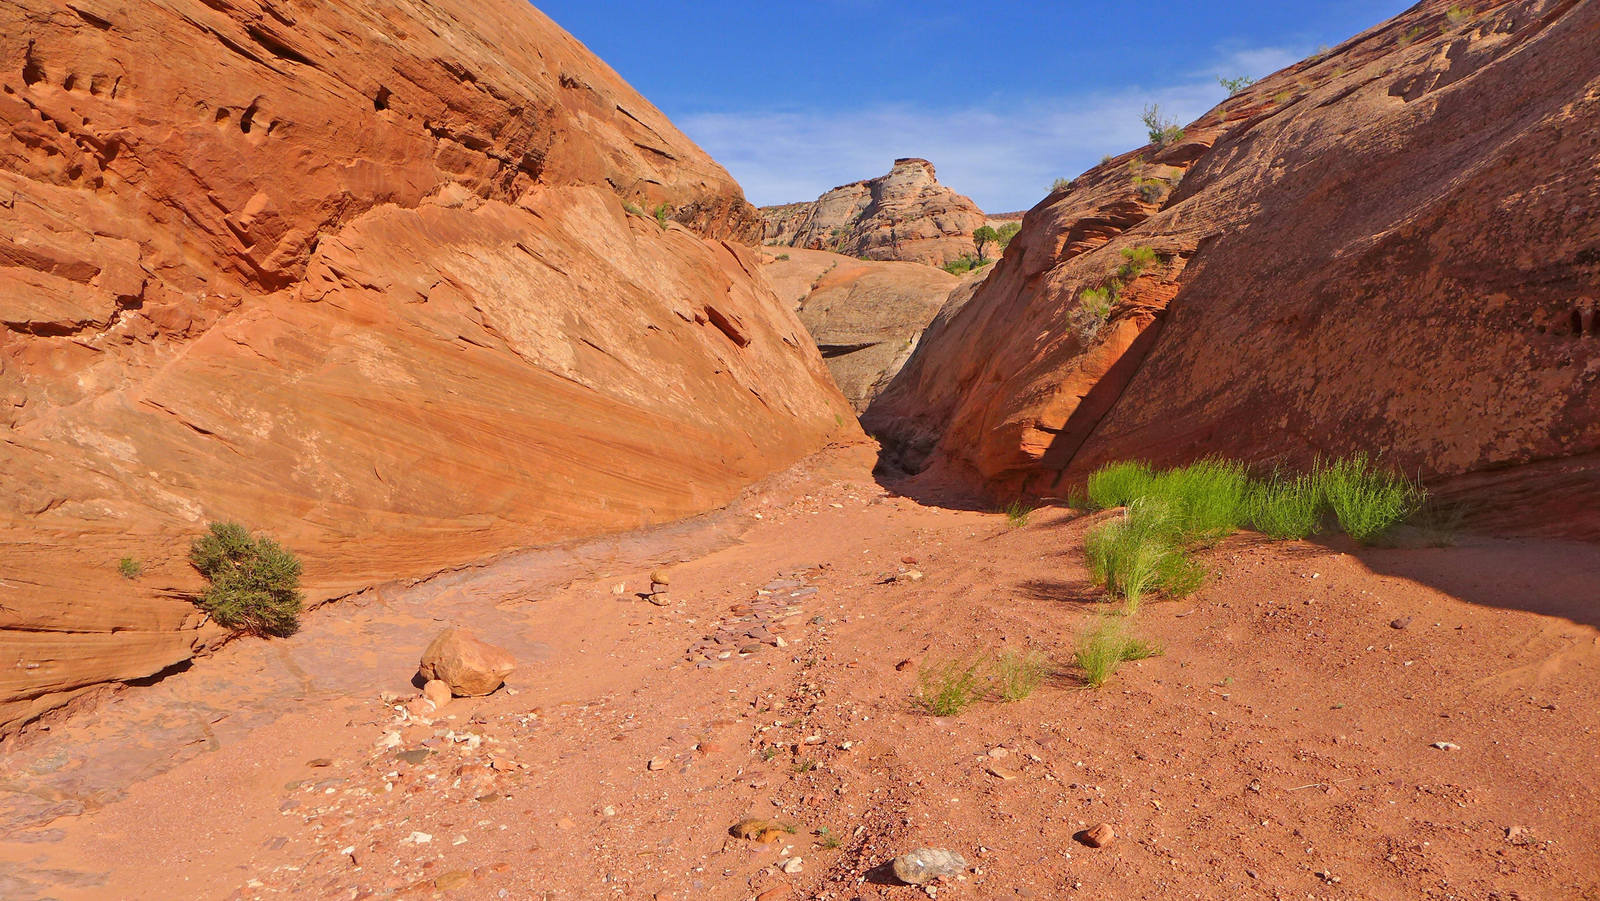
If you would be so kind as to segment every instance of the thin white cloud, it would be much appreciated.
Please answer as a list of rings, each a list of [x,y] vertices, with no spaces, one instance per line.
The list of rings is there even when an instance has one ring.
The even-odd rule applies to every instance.
[[[1139,115],[1146,104],[1159,103],[1164,116],[1187,124],[1225,97],[1216,76],[1265,75],[1303,57],[1284,48],[1259,48],[1234,51],[1183,83],[1150,90],[1132,88],[965,109],[928,109],[910,105],[851,110],[718,112],[677,116],[678,125],[733,174],[754,204],[767,205],[813,199],[830,187],[886,173],[895,157],[925,157],[936,165],[941,182],[973,198],[983,209],[993,212],[1027,209],[1044,197],[1055,178],[1076,176],[1108,154],[1118,154],[1148,141]]]

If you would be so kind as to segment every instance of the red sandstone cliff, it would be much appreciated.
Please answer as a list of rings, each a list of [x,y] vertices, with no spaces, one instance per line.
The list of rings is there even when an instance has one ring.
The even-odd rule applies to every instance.
[[[833,188],[815,201],[761,208],[765,222],[764,243],[831,252],[874,260],[920,262],[938,266],[975,252],[971,233],[985,224],[999,224],[999,220],[991,221],[972,200],[937,182],[934,166],[926,160],[911,158],[896,160],[888,175]]]
[[[759,277],[754,253],[734,241],[758,235],[761,221],[728,175],[581,45],[521,0],[347,0],[286,4],[262,0],[17,0],[0,7],[0,731],[100,683],[143,677],[187,658],[219,637],[187,598],[199,582],[181,558],[207,519],[231,518],[270,532],[303,557],[312,599],[553,539],[668,520],[722,504],[742,485],[854,430],[851,415],[801,326]],[[130,582],[115,572],[120,556],[143,559],[146,575]],[[672,207],[669,228],[624,208]]]
[[[1518,529],[1600,537],[1600,340],[1594,313],[1600,287],[1600,2],[1486,3],[1464,18],[1449,2],[1427,2],[1335,49],[1266,78],[1203,116],[1172,146],[1143,148],[1096,167],[1028,212],[1021,232],[971,302],[936,319],[902,373],[869,410],[864,421],[895,447],[904,465],[981,485],[994,494],[1064,494],[1071,483],[1107,459],[1137,457],[1168,463],[1210,453],[1302,464],[1318,453],[1381,451],[1400,468],[1460,488],[1493,487],[1510,501],[1484,511],[1492,522]],[[1121,302],[1098,328],[1081,304],[1083,290],[1123,282]],[[1157,259],[1131,279],[1117,276],[1125,248],[1150,247]]]

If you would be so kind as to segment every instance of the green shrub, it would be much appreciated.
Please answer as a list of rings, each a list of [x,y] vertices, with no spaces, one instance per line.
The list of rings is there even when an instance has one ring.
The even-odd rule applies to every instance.
[[[1130,636],[1125,622],[1111,617],[1102,617],[1080,638],[1075,654],[1075,662],[1082,671],[1085,682],[1092,688],[1100,688],[1112,677],[1123,662],[1145,659],[1162,653],[1158,647],[1148,642]]]
[[[660,228],[663,230],[667,229],[672,211],[672,207],[667,202],[663,202],[654,209],[653,214]]]
[[[961,275],[990,264],[991,260],[979,260],[967,254],[959,258],[943,264],[941,268],[954,275]]]
[[[1113,597],[1121,597],[1126,601],[1130,610],[1136,610],[1145,594],[1157,588],[1166,558],[1177,552],[1162,535],[1164,527],[1160,520],[1161,514],[1154,511],[1130,509],[1123,517],[1100,526],[1089,532],[1085,540],[1085,549],[1091,575],[1096,583],[1104,586]]]
[[[997,237],[996,239],[1002,251],[1009,246],[1010,241],[1021,231],[1021,223],[1014,221],[1005,223],[996,230]]]
[[[1303,539],[1319,531],[1325,511],[1325,503],[1317,480],[1310,476],[1291,477],[1275,473],[1266,481],[1253,484],[1246,504],[1249,524],[1256,530],[1276,539]]]
[[[1420,489],[1398,474],[1377,468],[1363,452],[1348,458],[1327,462],[1319,461],[1315,475],[1322,495],[1337,518],[1341,528],[1357,542],[1369,542],[1413,513],[1423,499]]]
[[[1132,247],[1125,247],[1120,251],[1125,261],[1118,269],[1118,276],[1126,281],[1131,281],[1139,276],[1147,268],[1157,262],[1157,255],[1154,249],[1148,246],[1141,245]]]
[[[1166,147],[1181,140],[1184,136],[1184,131],[1175,120],[1167,120],[1162,117],[1158,105],[1153,104],[1144,108],[1141,118],[1147,129],[1150,142],[1158,147]]]
[[[1075,183],[1075,180],[1062,177],[1058,177],[1053,182],[1051,187],[1050,194],[1057,194],[1066,192],[1072,189]]]
[[[784,253],[776,256],[775,259],[777,261],[789,261],[791,258],[790,254]]]
[[[212,522],[207,533],[194,541],[190,551],[190,562],[212,583],[198,602],[222,626],[261,635],[287,636],[297,631],[304,598],[298,588],[302,565],[293,555],[266,536],[254,537],[240,524]]]
[[[1170,511],[1167,517],[1171,537],[1178,543],[1213,542],[1232,533],[1246,521],[1246,500],[1251,484],[1244,464],[1215,458],[1208,458],[1157,475],[1148,490],[1150,496],[1164,503]]]
[[[1255,82],[1255,78],[1244,76],[1233,78],[1227,78],[1219,76],[1218,79],[1219,84],[1232,96],[1236,95]]]
[[[637,205],[631,202],[624,201],[623,206],[626,213],[637,216],[645,216],[644,211]]]
[[[1155,476],[1147,464],[1133,460],[1107,464],[1094,471],[1087,480],[1087,495],[1092,509],[1102,510],[1127,505],[1133,500],[1147,493]]]
[[[1446,12],[1446,18],[1448,23],[1453,27],[1458,27],[1469,21],[1474,15],[1474,10],[1470,7],[1457,4],[1449,7]]]
[[[142,563],[134,557],[125,556],[119,559],[117,567],[120,574],[125,578],[131,580],[138,578],[142,573]]]

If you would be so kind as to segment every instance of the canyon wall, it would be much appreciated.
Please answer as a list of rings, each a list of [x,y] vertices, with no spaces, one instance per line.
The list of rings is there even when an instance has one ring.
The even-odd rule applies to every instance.
[[[302,558],[312,601],[542,542],[670,520],[723,504],[745,484],[857,429],[804,329],[761,277],[753,249],[762,222],[731,177],[585,48],[522,0],[329,0],[313,4],[247,0],[15,0],[0,7],[0,732],[106,682],[144,678],[207,649],[224,637],[191,603],[202,583],[183,558],[207,520],[232,519],[272,534]],[[143,562],[137,579],[117,574],[123,556]],[[639,211],[669,208],[665,224]]]
[[[1600,113],[1600,2],[1526,0],[1465,7],[1428,1],[1332,50],[1276,73],[1226,100],[1163,146],[1150,145],[1097,166],[1029,211],[1022,230],[971,301],[936,318],[910,361],[863,417],[905,470],[982,488],[996,497],[1064,495],[1096,466],[1116,458],[1142,458],[1167,465],[1216,452],[1263,464],[1306,465],[1316,455],[1379,451],[1390,464],[1446,491],[1474,489],[1484,521],[1518,531],[1600,537]],[[1097,315],[1084,290],[1117,289],[1110,315]]]

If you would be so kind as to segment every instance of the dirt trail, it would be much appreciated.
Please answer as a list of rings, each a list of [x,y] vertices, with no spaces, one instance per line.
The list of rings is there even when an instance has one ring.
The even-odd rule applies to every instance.
[[[961,851],[972,867],[939,898],[1600,898],[1600,632],[1600,547],[1465,537],[1456,548],[1379,551],[1238,537],[1205,554],[1213,578],[1194,599],[1146,605],[1138,625],[1166,654],[1127,667],[1099,692],[1079,688],[1068,667],[1022,702],[981,702],[958,718],[929,718],[911,706],[919,670],[947,659],[1001,648],[1042,650],[1065,665],[1076,634],[1098,609],[1079,554],[1089,519],[1047,509],[1015,529],[997,514],[925,506],[873,483],[866,447],[819,456],[719,514],[669,529],[524,554],[408,587],[393,586],[317,612],[293,640],[237,643],[215,657],[11,744],[0,757],[0,896],[8,898],[835,898],[910,898],[881,867],[896,854],[925,845]],[[500,694],[452,703],[434,723],[411,721],[379,693],[407,692],[418,653],[442,622],[458,622],[515,651],[523,664]],[[746,629],[754,602],[790,614],[759,639],[690,654],[709,635]],[[671,564],[674,607],[656,608],[634,597],[652,566]],[[795,831],[768,845],[729,836],[729,826],[746,817],[770,818]],[[1071,836],[1104,821],[1120,836],[1109,848],[1088,849]],[[888,578],[914,567],[925,579]]]

